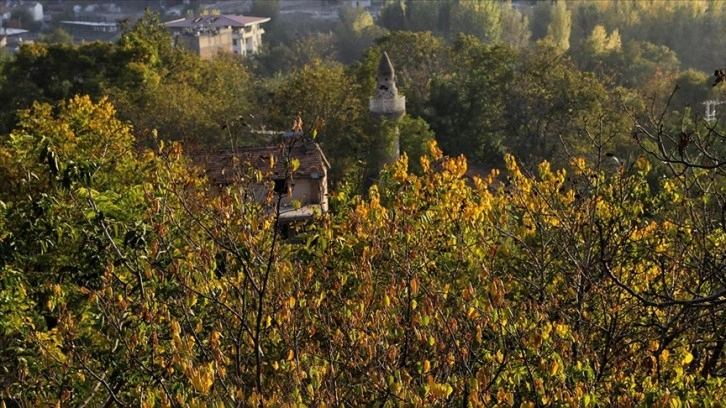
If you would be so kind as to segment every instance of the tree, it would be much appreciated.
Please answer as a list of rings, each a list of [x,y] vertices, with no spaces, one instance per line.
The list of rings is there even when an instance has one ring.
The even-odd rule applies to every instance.
[[[10,19],[19,23],[19,28],[29,29],[36,30],[39,23],[33,20],[33,16],[31,12],[28,8],[22,7],[17,7],[12,10],[10,15]]]
[[[482,1],[467,1],[463,2],[455,2],[449,11],[449,18],[452,30],[449,33],[452,38],[459,33],[469,34],[475,36],[485,43],[496,44],[500,42],[502,33],[501,18],[503,5],[498,2]]]
[[[506,88],[515,81],[514,65],[517,59],[517,54],[513,49],[502,46],[487,46],[472,37],[461,36],[452,49],[452,60],[457,61],[453,68],[452,72],[436,77],[432,83],[430,100],[427,105],[425,118],[436,135],[438,141],[445,152],[452,155],[465,154],[472,159],[495,166],[499,165],[505,149],[504,135],[500,132],[505,127],[504,106],[501,99],[495,96],[506,94]]]
[[[328,60],[337,61],[337,43],[334,34],[321,32],[307,33],[301,33],[294,35],[290,45],[280,44],[269,47],[265,47],[261,53],[255,56],[254,60],[249,64],[257,75],[264,77],[272,77],[276,75],[286,75],[304,66],[312,64],[316,60],[324,61]]]
[[[102,95],[107,78],[121,78],[121,65],[114,55],[112,44],[94,43],[83,46],[56,44],[34,43],[23,46],[14,59],[3,66],[5,79],[0,94],[6,102],[2,107],[0,114],[1,123],[0,128],[7,132],[15,125],[15,111],[30,107],[34,101],[43,102],[54,102],[69,98],[76,94],[85,94],[97,98]]]
[[[552,9],[552,19],[547,28],[547,34],[544,39],[551,42],[561,52],[566,52],[570,47],[570,38],[572,22],[571,19],[571,12],[567,7],[565,2],[556,2]]]
[[[262,122],[274,130],[289,130],[291,121],[301,114],[305,123],[315,123],[317,118],[326,124],[317,132],[316,140],[330,160],[332,168],[331,178],[335,182],[342,181],[346,172],[356,174],[360,167],[358,161],[365,157],[369,143],[368,134],[365,130],[369,123],[367,101],[369,96],[360,83],[340,64],[325,64],[321,61],[314,61],[313,64],[297,69],[267,96],[265,105],[261,107]],[[351,175],[351,179],[358,178]]]
[[[252,99],[251,76],[238,58],[232,55],[221,55],[210,61],[203,61],[189,53],[184,63],[180,60],[173,72],[166,76],[158,83],[151,83],[139,89],[128,90],[120,89],[113,91],[112,96],[120,110],[119,116],[134,123],[138,131],[147,133],[155,130],[162,139],[183,140],[192,145],[198,146],[243,145],[248,144],[249,134],[238,134],[230,141],[230,123],[241,117],[246,117],[252,113],[250,101]]]
[[[501,25],[502,23],[501,41],[506,44],[516,48],[522,48],[529,45],[531,34],[529,26],[530,25],[528,16],[523,14],[518,10],[512,6],[511,1],[508,1],[502,4]]]
[[[397,125],[399,133],[400,147],[401,154],[406,154],[408,158],[410,171],[417,173],[421,172],[420,160],[429,153],[429,147],[431,142],[435,140],[435,136],[425,121],[421,118],[416,118],[406,115],[401,119]]]
[[[409,19],[407,15],[407,3],[403,0],[396,1],[385,4],[380,13],[378,19],[378,25],[391,31],[401,31],[406,29],[408,24],[407,25]]]
[[[57,43],[69,45],[73,43],[73,39],[71,35],[62,29],[59,28],[54,30],[49,34],[41,36],[41,41],[51,44]]]
[[[43,103],[21,113],[20,125],[0,147],[0,180],[17,188],[0,188],[0,296],[4,400],[21,406],[42,403],[77,405],[202,404],[212,405],[327,404],[495,405],[550,404],[646,405],[697,402],[715,405],[724,395],[722,244],[726,237],[713,212],[703,210],[704,197],[676,179],[665,179],[653,190],[647,178],[650,166],[645,156],[612,173],[574,157],[569,171],[552,169],[546,161],[529,174],[508,154],[502,172],[468,178],[465,157],[446,157],[432,142],[417,174],[409,173],[407,155],[383,171],[381,185],[370,188],[368,200],[338,192],[331,198],[340,211],[315,218],[295,242],[280,240],[278,208],[282,196],[260,170],[238,168],[236,181],[219,190],[206,183],[175,143],[136,153],[130,128],[114,118],[110,104],[79,97],[56,107]],[[294,171],[296,161],[284,153],[301,140],[292,138],[280,146],[285,174]],[[262,203],[247,198],[258,188],[268,198]],[[708,176],[694,171],[688,174],[708,184]],[[296,131],[305,125],[296,119]]]
[[[506,144],[507,151],[517,157],[522,166],[533,166],[546,159],[557,167],[567,166],[571,155],[593,157],[607,152],[620,155],[637,148],[626,136],[617,136],[628,132],[630,124],[626,114],[615,108],[619,93],[607,91],[608,83],[591,74],[580,71],[567,58],[553,58],[557,53],[556,48],[540,44],[531,51],[524,51],[520,54],[516,72],[517,86],[507,87],[502,97],[504,106],[506,125],[502,133],[507,135]],[[604,140],[591,140],[592,127],[596,128],[598,136],[606,135]]]
[[[384,29],[375,25],[373,18],[368,12],[360,8],[345,7],[340,10],[339,15],[340,19],[336,27],[335,32],[338,42],[337,53],[340,59],[344,63],[351,63],[359,59],[363,52],[372,45],[375,39],[381,36],[385,33]]]
[[[443,14],[447,14],[449,9],[450,5],[445,2],[412,1],[406,3],[407,28],[412,31],[430,31],[445,36],[446,32],[444,31],[446,22],[442,21],[445,17]]]
[[[537,41],[545,38],[548,33],[548,28],[552,21],[553,7],[551,2],[539,1],[531,9],[531,16],[530,20],[532,24],[531,28],[532,32],[532,40]]]
[[[282,32],[283,28],[280,19],[280,4],[279,0],[252,0],[249,11],[244,14],[257,17],[266,17],[271,19],[266,25],[266,29],[265,42],[271,46],[274,46],[283,42],[285,38]]]

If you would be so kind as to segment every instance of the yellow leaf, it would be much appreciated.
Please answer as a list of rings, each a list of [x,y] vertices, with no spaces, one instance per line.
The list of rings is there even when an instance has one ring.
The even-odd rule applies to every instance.
[[[558,324],[555,325],[555,330],[558,336],[564,338],[567,334],[569,330],[568,329],[567,325],[558,323]]]
[[[497,350],[497,353],[495,354],[495,358],[498,363],[501,364],[504,360],[504,356],[501,350]]]
[[[558,361],[557,360],[553,360],[550,364],[549,368],[549,372],[550,376],[552,376],[556,375],[559,370],[560,366]]]
[[[410,283],[412,296],[413,295],[417,295],[419,290],[419,284],[417,279],[415,278],[413,279],[412,279]]]
[[[181,329],[179,323],[175,320],[174,319],[171,323],[172,333],[177,335],[180,333]]]
[[[288,301],[288,305],[291,309],[295,307],[296,303],[296,299],[295,298],[291,296]]]
[[[292,361],[294,358],[294,352],[291,348],[288,352],[287,359],[288,361]]]
[[[690,352],[686,351],[683,356],[681,363],[683,365],[689,364],[693,359],[693,355]]]
[[[429,360],[425,360],[423,364],[423,373],[427,373],[430,371],[431,365]]]

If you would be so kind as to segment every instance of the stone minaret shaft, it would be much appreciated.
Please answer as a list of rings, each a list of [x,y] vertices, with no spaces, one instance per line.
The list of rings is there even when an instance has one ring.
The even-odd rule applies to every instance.
[[[386,164],[391,163],[398,159],[400,153],[398,129],[396,123],[405,113],[405,97],[398,94],[395,78],[395,72],[387,53],[383,51],[376,76],[377,86],[373,97],[370,98],[369,109],[372,116],[378,120],[380,133],[375,139],[371,151],[372,155],[370,164],[377,173]],[[393,128],[384,125],[386,121],[392,122]]]

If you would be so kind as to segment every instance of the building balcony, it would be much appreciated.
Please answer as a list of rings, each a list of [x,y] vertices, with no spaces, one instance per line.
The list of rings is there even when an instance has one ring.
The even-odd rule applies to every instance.
[[[370,112],[374,113],[383,114],[396,114],[405,112],[405,96],[397,96],[392,98],[369,98],[369,108]]]

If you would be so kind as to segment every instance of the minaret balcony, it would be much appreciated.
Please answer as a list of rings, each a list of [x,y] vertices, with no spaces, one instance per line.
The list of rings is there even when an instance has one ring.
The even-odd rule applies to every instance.
[[[405,112],[405,96],[397,96],[390,98],[369,98],[369,110],[371,113],[386,114],[402,113]]]

